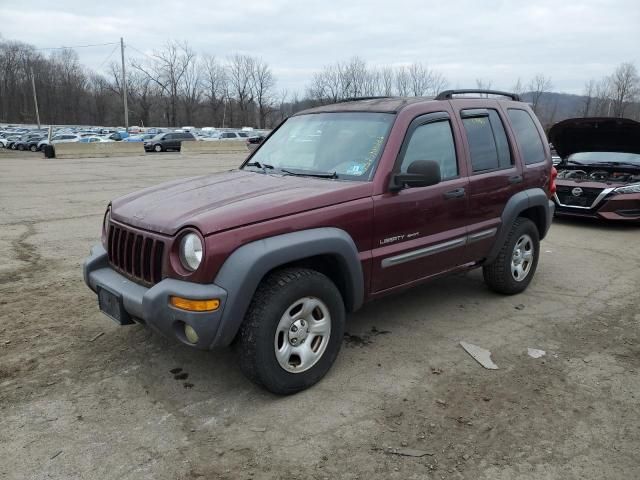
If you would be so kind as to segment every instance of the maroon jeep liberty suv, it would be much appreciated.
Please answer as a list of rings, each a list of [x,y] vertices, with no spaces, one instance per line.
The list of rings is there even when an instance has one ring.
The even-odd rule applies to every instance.
[[[84,266],[84,281],[97,294],[100,310],[121,324],[142,323],[162,334],[199,349],[233,345],[241,368],[250,379],[277,394],[291,394],[313,385],[327,373],[337,356],[343,339],[346,316],[367,302],[436,277],[482,267],[489,288],[507,295],[523,291],[534,277],[540,254],[539,242],[549,230],[554,210],[555,174],[546,137],[532,110],[515,95],[494,91],[458,90],[443,92],[434,98],[367,98],[309,109],[287,119],[235,170],[165,183],[113,200],[105,212],[101,244],[94,247]]]

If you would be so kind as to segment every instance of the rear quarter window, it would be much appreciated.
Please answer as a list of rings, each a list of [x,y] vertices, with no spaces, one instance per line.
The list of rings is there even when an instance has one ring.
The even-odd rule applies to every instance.
[[[508,109],[508,113],[516,139],[519,144],[524,163],[528,165],[542,162],[546,159],[544,146],[534,122],[530,115],[527,111],[518,109]]]

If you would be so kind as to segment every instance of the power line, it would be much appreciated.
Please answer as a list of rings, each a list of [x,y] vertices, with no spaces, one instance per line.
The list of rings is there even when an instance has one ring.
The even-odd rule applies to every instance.
[[[84,45],[71,46],[53,47],[37,48],[34,50],[60,50],[67,49],[84,48],[95,47],[113,45],[117,45],[120,43],[116,42],[111,42],[109,43],[98,44]]]
[[[112,56],[114,54],[118,47],[118,44],[116,44],[112,51],[110,53],[105,59],[97,68],[96,70],[100,70]]]
[[[154,59],[155,58],[142,51],[138,49],[129,43],[128,42],[127,47],[128,47],[143,55],[152,59]]]

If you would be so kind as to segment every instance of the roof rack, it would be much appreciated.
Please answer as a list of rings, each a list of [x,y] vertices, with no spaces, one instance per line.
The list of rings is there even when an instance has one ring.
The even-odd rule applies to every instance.
[[[448,100],[453,98],[453,95],[464,94],[473,94],[496,95],[501,96],[508,97],[515,101],[521,101],[519,94],[493,90],[477,89],[457,89],[455,90],[446,90],[439,93],[435,98],[435,100]]]
[[[365,100],[384,99],[391,98],[393,97],[385,96],[364,96],[362,97],[352,97],[341,99],[337,102],[339,103],[348,102],[352,102],[356,101]]]

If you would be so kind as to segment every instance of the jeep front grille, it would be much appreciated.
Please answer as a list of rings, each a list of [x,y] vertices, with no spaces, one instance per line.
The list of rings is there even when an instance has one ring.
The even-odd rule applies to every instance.
[[[133,231],[118,225],[111,224],[109,228],[107,251],[110,265],[121,273],[135,281],[150,285],[154,285],[160,281],[162,276],[162,266],[164,246],[164,242],[141,233]]]

